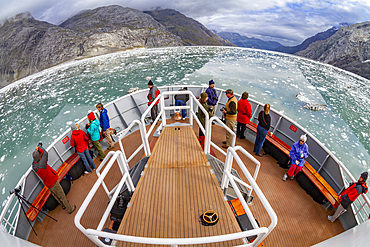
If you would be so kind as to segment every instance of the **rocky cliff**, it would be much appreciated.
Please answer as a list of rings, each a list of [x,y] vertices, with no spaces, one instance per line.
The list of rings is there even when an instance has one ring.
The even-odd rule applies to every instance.
[[[228,46],[236,46],[228,41],[223,39],[216,35],[211,31],[201,24],[193,19],[189,18],[177,11],[172,9],[166,9],[162,10],[145,11],[143,12],[147,13],[160,23],[164,25],[170,32],[180,37],[184,43],[184,45],[205,45]]]
[[[370,22],[365,22],[340,28],[334,35],[325,40],[314,42],[306,49],[295,54],[308,58],[316,60],[333,65],[340,68],[353,72],[366,78],[370,79]]]
[[[184,16],[176,11],[169,11],[180,17],[181,21],[187,19],[187,22],[181,22],[182,27],[189,35],[180,32],[176,32],[166,23],[162,24],[147,13],[133,9],[113,5],[90,10],[85,10],[70,18],[58,26],[48,23],[36,20],[28,13],[22,13],[0,24],[0,88],[16,80],[44,69],[75,58],[98,55],[136,47],[160,47],[190,45],[220,45],[229,44],[211,32],[199,23]]]
[[[35,20],[29,13],[22,13],[6,21],[0,28],[0,88],[11,82],[51,66],[68,60],[83,54],[83,43],[85,38],[73,32],[48,23]]]

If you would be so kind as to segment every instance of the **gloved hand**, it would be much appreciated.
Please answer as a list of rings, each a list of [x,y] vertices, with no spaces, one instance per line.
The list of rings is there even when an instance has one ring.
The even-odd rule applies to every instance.
[[[295,164],[296,162],[296,165],[299,165],[299,160],[296,160]]]

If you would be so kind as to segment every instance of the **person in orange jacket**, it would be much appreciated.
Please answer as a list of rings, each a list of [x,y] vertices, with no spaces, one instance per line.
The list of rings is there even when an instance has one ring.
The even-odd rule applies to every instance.
[[[340,195],[340,204],[337,209],[335,213],[331,217],[329,214],[328,219],[332,222],[333,222],[340,216],[347,211],[347,208],[363,193],[367,193],[368,189],[366,182],[368,176],[368,172],[363,172],[360,176],[359,180],[355,183],[351,183],[349,187],[343,191]]]

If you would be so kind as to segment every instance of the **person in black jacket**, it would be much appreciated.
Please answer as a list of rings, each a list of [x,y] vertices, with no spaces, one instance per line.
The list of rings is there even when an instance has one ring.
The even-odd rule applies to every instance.
[[[264,111],[259,112],[258,119],[259,123],[257,127],[257,131],[256,138],[253,151],[258,156],[262,156],[264,155],[260,154],[262,148],[271,123],[271,118],[269,114],[270,107],[269,103],[264,105]]]

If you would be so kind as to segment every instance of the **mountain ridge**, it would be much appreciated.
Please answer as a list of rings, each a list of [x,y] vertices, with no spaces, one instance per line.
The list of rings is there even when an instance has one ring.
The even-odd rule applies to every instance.
[[[184,22],[192,23],[189,28],[195,36],[190,43],[186,40],[171,32],[167,27],[156,20],[149,14],[138,10],[117,5],[111,5],[82,11],[64,21],[60,25],[56,25],[34,19],[30,13],[26,12],[17,15],[4,21],[0,26],[0,88],[24,77],[55,65],[71,60],[86,57],[100,55],[127,49],[143,47],[164,47],[190,45],[221,45],[225,44],[232,45],[215,35],[200,23],[173,10],[170,14],[175,14]],[[187,27],[182,23],[172,23],[182,28]]]

